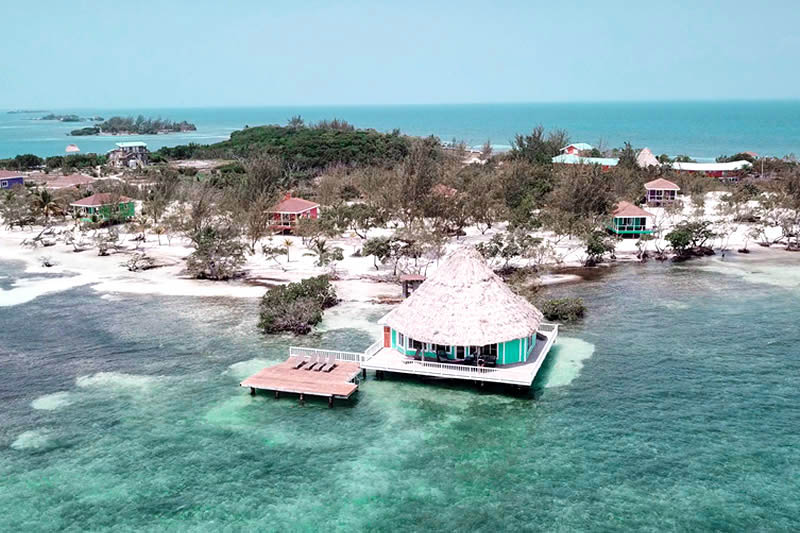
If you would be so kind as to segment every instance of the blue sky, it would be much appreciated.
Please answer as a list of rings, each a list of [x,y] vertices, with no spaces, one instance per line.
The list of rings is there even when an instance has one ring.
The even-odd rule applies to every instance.
[[[39,107],[128,107],[288,105],[720,99],[792,99],[800,97],[800,30],[800,4],[787,1],[746,2],[738,0],[713,2],[680,0],[671,2],[573,1],[392,2],[182,1],[103,2],[74,0],[13,2],[0,1],[3,32],[0,50],[0,108]]]

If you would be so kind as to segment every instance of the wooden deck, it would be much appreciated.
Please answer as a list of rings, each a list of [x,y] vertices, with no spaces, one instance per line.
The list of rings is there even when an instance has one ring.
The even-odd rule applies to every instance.
[[[302,357],[291,356],[285,361],[264,369],[240,382],[241,387],[250,387],[253,394],[257,390],[266,390],[296,394],[322,397],[347,399],[357,390],[358,385],[352,381],[361,372],[359,362],[337,360],[335,368],[330,372],[310,370],[306,370],[304,366],[298,369],[294,368]]]

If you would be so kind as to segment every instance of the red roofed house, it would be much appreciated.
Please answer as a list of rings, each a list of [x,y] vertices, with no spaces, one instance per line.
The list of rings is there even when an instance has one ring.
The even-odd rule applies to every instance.
[[[652,234],[655,216],[654,215],[627,201],[620,201],[612,214],[612,222],[607,228],[612,232],[625,238]]]
[[[85,222],[103,222],[113,220],[123,221],[135,216],[135,203],[132,199],[122,196],[110,193],[98,193],[69,204],[71,205],[74,215]]]
[[[300,198],[291,197],[291,193],[287,193],[283,200],[271,208],[269,212],[272,214],[272,221],[271,228],[283,232],[291,232],[299,219],[304,218],[308,218],[315,219],[319,217],[319,204]]]
[[[645,184],[647,205],[652,206],[659,206],[672,204],[676,201],[677,195],[680,190],[679,186],[663,178],[659,178]]]

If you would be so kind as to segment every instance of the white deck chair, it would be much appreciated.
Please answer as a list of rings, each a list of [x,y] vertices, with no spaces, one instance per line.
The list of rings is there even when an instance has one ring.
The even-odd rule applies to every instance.
[[[312,358],[312,356],[308,354],[305,355],[301,357],[300,356],[300,360],[294,367],[294,369],[299,369],[303,366],[309,364]]]
[[[336,355],[335,353],[331,353],[328,357],[327,363],[324,368],[325,373],[326,372],[330,372],[337,366],[336,363]]]
[[[305,370],[312,370],[315,365],[320,364],[321,364],[323,360],[323,356],[318,354],[317,354],[312,355],[312,356],[310,364],[305,367]]]

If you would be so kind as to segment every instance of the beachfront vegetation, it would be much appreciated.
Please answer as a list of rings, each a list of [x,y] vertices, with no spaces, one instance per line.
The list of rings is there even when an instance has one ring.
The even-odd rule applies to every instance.
[[[324,310],[337,304],[338,300],[335,289],[326,275],[306,279],[299,282],[274,287],[268,290],[261,300],[259,311],[259,321],[258,326],[264,333],[271,334],[282,332],[291,332],[297,334],[306,334],[317,324],[322,320]]]
[[[540,308],[546,320],[561,323],[570,323],[578,321],[584,317],[586,313],[586,307],[582,299],[578,298],[559,298],[546,300],[540,304]]]

